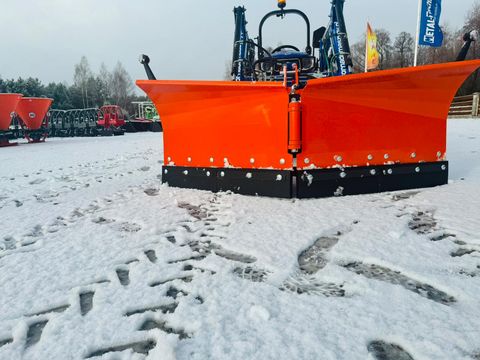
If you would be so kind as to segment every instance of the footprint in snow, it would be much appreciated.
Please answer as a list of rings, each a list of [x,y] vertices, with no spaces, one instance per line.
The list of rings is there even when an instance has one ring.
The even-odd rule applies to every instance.
[[[157,259],[157,258],[156,254],[154,250],[147,250],[144,252],[146,256],[151,263],[156,263]]]
[[[206,211],[200,206],[193,205],[185,202],[179,202],[177,206],[180,208],[187,210],[187,211],[190,215],[198,220],[202,220],[206,218],[207,218],[208,215]]]
[[[174,313],[178,305],[177,301],[172,303],[144,308],[128,311],[124,314],[125,316],[129,317],[134,315],[141,314],[148,312],[157,312],[159,311],[164,314],[170,313]]]
[[[128,269],[124,268],[119,268],[115,270],[120,283],[123,286],[127,286],[130,284],[129,271]]]
[[[453,257],[463,257],[463,256],[472,254],[476,252],[478,252],[478,250],[474,249],[462,248],[460,248],[450,254]]]
[[[381,340],[377,340],[369,343],[367,347],[369,353],[373,355],[376,360],[414,360],[412,356],[401,347],[398,345],[390,343]]]
[[[118,225],[119,230],[123,232],[134,233],[139,232],[141,229],[142,231],[142,226],[136,223],[130,222],[123,222]]]
[[[93,306],[93,299],[95,292],[93,291],[86,291],[88,292],[83,292],[79,294],[81,315],[84,316],[90,312],[92,310]]]
[[[398,201],[405,200],[409,199],[419,194],[421,192],[419,191],[408,191],[410,192],[397,193],[392,196],[392,200],[396,202]]]
[[[450,305],[456,302],[456,299],[452,296],[428,284],[410,278],[398,271],[392,270],[388,268],[374,264],[367,264],[360,262],[355,262],[342,266],[346,269],[364,277],[377,280],[404,287],[404,288],[430,300],[446,305]]]
[[[157,189],[152,188],[148,188],[144,190],[144,193],[149,196],[157,196],[159,194],[159,190]]]
[[[17,245],[16,244],[16,239],[12,236],[6,236],[0,244],[0,250],[12,250],[16,249]]]
[[[248,267],[236,267],[233,271],[234,274],[243,279],[248,280],[252,282],[265,282],[267,278],[269,273],[265,270],[257,268],[250,266],[246,266]]]
[[[37,185],[42,183],[46,181],[46,179],[42,178],[38,178],[34,180],[29,182],[30,185]]]
[[[148,355],[151,350],[155,348],[156,343],[153,339],[144,341],[122,345],[109,347],[96,350],[87,355],[86,358],[100,357],[106,354],[118,352],[123,352],[126,350],[131,350],[135,353],[139,354]]]
[[[48,322],[48,320],[42,320],[33,323],[29,325],[27,332],[25,348],[28,348],[34,345],[40,341],[43,331]]]
[[[408,224],[409,228],[419,235],[424,235],[434,231],[437,225],[437,223],[433,216],[433,212],[429,212],[417,211],[412,217]]]
[[[322,282],[317,279],[313,277],[304,276],[303,274],[298,274],[286,280],[280,288],[283,291],[287,290],[300,295],[304,294],[311,295],[320,295],[328,297],[343,297],[347,294],[343,288],[343,285],[339,285],[332,283]]]
[[[313,245],[306,249],[299,255],[298,259],[298,263],[301,271],[307,274],[314,274],[325,267],[328,262],[327,253],[337,244],[342,233],[338,232],[336,236],[323,236],[317,239],[313,244]]]
[[[5,339],[0,339],[0,348],[11,343],[13,343],[13,338],[9,338]]]
[[[178,335],[180,340],[187,339],[185,338],[190,338],[190,335],[186,333],[183,329],[176,329],[167,325],[166,321],[164,321],[153,319],[146,319],[141,326],[140,325],[139,331],[147,331],[151,330],[158,329],[168,334],[173,334]]]
[[[92,218],[92,222],[96,224],[102,224],[100,225],[112,223],[116,221],[112,219],[109,219],[105,218],[101,216],[93,219]]]

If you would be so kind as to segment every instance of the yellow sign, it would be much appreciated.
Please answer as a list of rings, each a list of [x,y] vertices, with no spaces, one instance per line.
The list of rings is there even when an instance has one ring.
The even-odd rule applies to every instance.
[[[377,35],[372,29],[369,23],[367,23],[366,49],[366,71],[371,70],[378,68],[379,64],[379,54],[377,48]]]

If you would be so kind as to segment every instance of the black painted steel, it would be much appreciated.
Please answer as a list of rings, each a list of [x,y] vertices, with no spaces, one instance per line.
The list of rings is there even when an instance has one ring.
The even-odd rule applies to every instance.
[[[352,195],[421,188],[443,185],[448,183],[448,162],[436,162],[434,163],[400,164],[383,166],[325,169],[317,170],[299,171],[297,175],[297,198],[313,198]]]
[[[179,167],[175,166],[163,166],[162,182],[174,187],[198,189],[216,192],[223,191],[230,191],[241,194],[248,195],[254,195],[283,198],[292,198],[292,171],[249,169],[213,168]]]
[[[303,171],[252,169],[208,168],[169,166],[163,166],[162,182],[174,187],[197,189],[215,192],[222,191],[230,191],[241,194],[283,198],[316,198],[374,193],[439,186],[448,183],[448,162],[437,162],[433,163],[401,164],[378,166],[307,170]]]

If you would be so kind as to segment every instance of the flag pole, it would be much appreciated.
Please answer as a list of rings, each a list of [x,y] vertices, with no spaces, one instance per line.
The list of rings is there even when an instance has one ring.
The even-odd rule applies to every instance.
[[[365,47],[365,73],[368,72],[368,20],[367,22],[366,40]]]
[[[415,49],[414,62],[414,66],[417,66],[418,58],[419,47],[420,27],[421,20],[422,2],[424,0],[419,0],[418,5],[418,10],[417,27],[416,32]]]

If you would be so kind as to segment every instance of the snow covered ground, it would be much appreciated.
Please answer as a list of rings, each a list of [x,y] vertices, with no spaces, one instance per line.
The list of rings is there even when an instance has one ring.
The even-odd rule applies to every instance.
[[[161,134],[128,134],[124,137],[104,138],[49,139],[47,143],[0,149],[0,359],[418,359],[480,359],[480,120],[450,120],[449,125],[449,159],[451,163],[451,183],[447,186],[423,190],[315,200],[284,200],[176,189],[160,185],[162,158]]]

